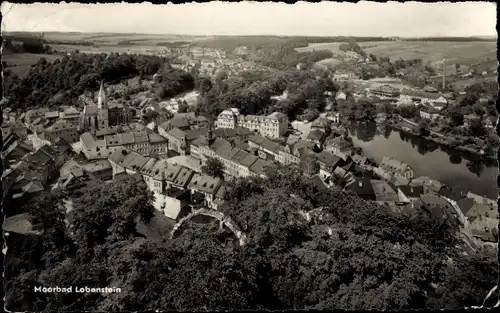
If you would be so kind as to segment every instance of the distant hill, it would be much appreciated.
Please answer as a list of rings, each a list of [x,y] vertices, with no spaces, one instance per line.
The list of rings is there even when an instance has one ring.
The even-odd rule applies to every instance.
[[[403,38],[403,40],[408,41],[437,41],[444,42],[442,41],[449,42],[465,42],[486,41],[497,41],[497,38],[495,37],[481,36],[483,37],[429,37],[407,38]]]

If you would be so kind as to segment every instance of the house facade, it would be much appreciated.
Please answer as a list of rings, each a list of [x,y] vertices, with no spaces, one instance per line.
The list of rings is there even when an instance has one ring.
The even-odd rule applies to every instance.
[[[381,162],[379,166],[381,168],[386,171],[391,173],[396,176],[404,177],[405,178],[410,179],[414,178],[414,174],[415,174],[414,170],[409,165],[405,163],[392,158],[386,157],[384,157]]]
[[[274,138],[279,138],[284,136],[288,129],[289,121],[287,116],[283,113],[275,112],[267,116],[263,116],[249,115],[245,116],[240,114],[238,109],[232,108],[233,109],[226,110],[220,113],[217,119],[216,126],[218,128],[234,128],[238,126],[246,128],[265,137]]]

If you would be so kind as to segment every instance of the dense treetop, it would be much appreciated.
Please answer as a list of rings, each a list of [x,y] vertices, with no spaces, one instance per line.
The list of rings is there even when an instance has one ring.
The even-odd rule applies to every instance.
[[[206,78],[199,78],[196,83],[196,87],[201,94],[201,98],[198,104],[198,111],[209,116],[216,116],[224,110],[232,107],[239,108],[242,114],[269,114],[273,112],[281,112],[288,115],[291,120],[308,109],[321,110],[325,105],[325,91],[334,92],[340,88],[334,85],[327,75],[318,76],[313,72],[291,69],[286,71],[268,71],[244,72],[239,75],[228,77],[227,73],[222,72],[211,82]],[[271,96],[280,95],[285,91],[289,92],[287,99],[277,100],[272,100]]]
[[[154,75],[168,60],[157,56],[151,56],[113,53],[109,54],[94,54],[94,55],[74,53],[70,56],[66,56],[51,63],[42,57],[30,70],[26,77],[20,78],[7,69],[4,72],[4,94],[9,100],[9,107],[16,109],[28,109],[43,106],[54,106],[61,104],[74,103],[77,97],[85,91],[98,89],[100,80],[104,80],[107,83],[115,83],[135,76]],[[178,79],[186,80],[182,76]]]
[[[43,230],[43,234],[25,236],[13,234],[7,237],[9,252],[6,258],[6,305],[11,310],[65,311],[74,309],[126,311],[150,309],[308,309],[358,309],[455,308],[480,304],[498,277],[494,254],[485,252],[464,256],[457,252],[454,226],[444,220],[435,220],[423,212],[411,215],[391,212],[387,207],[368,202],[335,188],[330,189],[301,175],[298,169],[276,166],[268,170],[268,178],[239,179],[230,183],[223,212],[231,216],[247,235],[248,241],[241,247],[228,229],[220,230],[217,223],[199,224],[189,221],[173,240],[145,236],[137,232],[135,221],[147,222],[152,216],[151,197],[142,181],[132,176],[121,176],[109,184],[93,186],[72,194],[48,194],[35,201],[31,207],[35,227]],[[113,294],[66,294],[48,295],[32,292],[34,285],[113,286],[122,288],[122,292]],[[73,210],[66,214],[62,208],[64,197],[73,199]],[[27,257],[37,254],[40,258]]]

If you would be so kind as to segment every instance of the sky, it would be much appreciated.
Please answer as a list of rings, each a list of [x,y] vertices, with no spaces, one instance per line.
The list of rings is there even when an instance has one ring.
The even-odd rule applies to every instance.
[[[218,1],[207,3],[198,3],[155,5],[146,2],[139,4],[90,4],[68,3],[53,4],[47,3],[22,4],[2,3],[1,10],[4,17],[2,29],[8,31],[26,31],[41,32],[45,31],[161,34],[196,35],[234,35],[329,36],[375,36],[388,37],[392,36],[411,37],[496,36],[496,4],[485,2],[440,3],[396,2],[380,3],[364,1],[359,3],[341,3],[329,2],[315,3],[299,2],[295,4],[257,2],[248,2],[230,3]]]

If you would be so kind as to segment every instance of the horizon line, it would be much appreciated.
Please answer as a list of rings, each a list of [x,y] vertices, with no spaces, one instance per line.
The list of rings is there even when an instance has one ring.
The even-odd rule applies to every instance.
[[[354,38],[359,37],[368,37],[391,38],[409,38],[413,39],[424,38],[498,38],[498,34],[494,35],[483,35],[461,36],[440,36],[436,35],[432,36],[410,36],[406,37],[394,35],[389,36],[367,35],[355,35],[357,36],[349,35],[290,35],[268,34],[241,34],[237,35],[207,34],[203,35],[199,34],[187,34],[165,33],[149,33],[127,32],[95,32],[73,31],[30,31],[15,30],[11,31],[3,31],[2,34],[15,33],[38,33],[83,34],[106,34],[129,35],[146,35],[169,36],[179,36],[202,37],[292,37],[309,37],[316,38],[343,37],[350,37]]]

